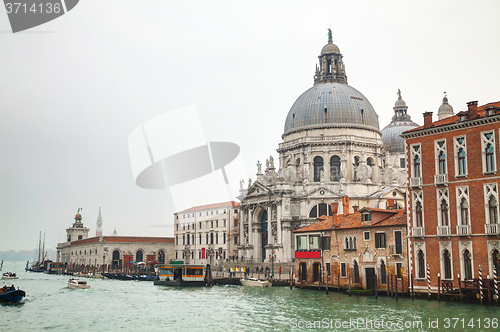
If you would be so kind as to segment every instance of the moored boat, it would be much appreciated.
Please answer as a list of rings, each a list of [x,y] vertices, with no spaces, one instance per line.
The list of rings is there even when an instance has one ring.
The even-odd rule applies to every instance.
[[[16,279],[20,278],[15,274],[17,273],[7,272],[2,274],[2,279]]]
[[[160,285],[180,287],[206,286],[207,283],[205,279],[205,265],[194,265],[184,264],[183,261],[178,261],[171,264],[162,265],[158,267],[158,278],[154,281],[154,285]]]
[[[85,281],[84,281],[77,279],[69,279],[67,283],[68,284],[68,288],[73,289],[89,289],[91,286]]]
[[[15,303],[21,302],[23,298],[27,295],[26,294],[23,290],[17,289],[17,291],[13,285],[11,287],[5,286],[4,287],[0,289],[0,302]]]
[[[241,284],[244,286],[263,287],[272,287],[272,283],[270,281],[262,280],[255,278],[248,278],[244,279],[240,279]]]

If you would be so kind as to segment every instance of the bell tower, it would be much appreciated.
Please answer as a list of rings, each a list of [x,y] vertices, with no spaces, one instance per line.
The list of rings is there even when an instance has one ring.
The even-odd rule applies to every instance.
[[[101,208],[101,206],[99,209],[99,213],[97,218],[96,227],[96,237],[98,237],[102,236],[103,232],[102,225]]]

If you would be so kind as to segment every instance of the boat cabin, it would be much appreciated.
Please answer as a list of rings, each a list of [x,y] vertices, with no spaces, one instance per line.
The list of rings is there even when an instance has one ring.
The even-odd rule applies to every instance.
[[[194,265],[186,264],[182,261],[174,261],[170,264],[162,265],[159,266],[158,275],[158,280],[155,281],[155,284],[161,285],[182,286],[186,286],[205,285],[205,265]]]

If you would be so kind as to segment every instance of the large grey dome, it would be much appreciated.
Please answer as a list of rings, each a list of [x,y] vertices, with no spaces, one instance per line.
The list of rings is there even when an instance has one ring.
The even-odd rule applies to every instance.
[[[304,92],[294,103],[289,112],[285,122],[284,133],[294,130],[310,128],[355,125],[361,127],[366,127],[379,130],[378,116],[370,103],[363,94],[347,84],[337,83],[317,83],[311,88]]]

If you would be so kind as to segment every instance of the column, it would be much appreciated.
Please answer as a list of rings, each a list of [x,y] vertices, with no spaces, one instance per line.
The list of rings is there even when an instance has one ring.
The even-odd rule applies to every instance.
[[[272,208],[270,204],[267,208],[268,218],[268,244],[274,245],[274,236],[272,233]]]
[[[277,206],[277,237],[278,237],[277,241],[278,245],[282,244],[282,234],[281,215],[281,203],[278,203]]]
[[[283,226],[283,260],[286,262],[290,262],[292,254],[291,249],[291,231],[292,227],[290,226],[289,222],[285,222]]]
[[[240,241],[239,239],[240,246],[242,246],[247,245],[243,242],[245,242],[244,233],[244,209],[242,209],[240,215]],[[231,219],[229,218],[228,217],[228,222],[231,223]]]

